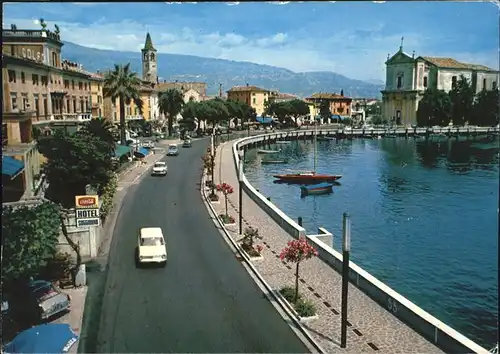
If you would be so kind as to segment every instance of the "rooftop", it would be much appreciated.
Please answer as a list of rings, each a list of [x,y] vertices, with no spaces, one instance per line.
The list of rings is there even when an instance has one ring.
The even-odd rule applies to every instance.
[[[246,85],[244,86],[235,86],[233,87],[229,90],[226,92],[270,92],[270,90],[261,88],[256,86]]]
[[[465,70],[488,71],[495,72],[497,71],[484,65],[467,63],[460,62],[455,59],[447,57],[433,57],[423,56],[419,57],[430,63],[440,68],[461,69]]]
[[[334,93],[314,93],[314,94],[307,98],[305,99],[307,100],[314,99],[335,100],[353,100],[349,97],[346,97],[342,95]]]

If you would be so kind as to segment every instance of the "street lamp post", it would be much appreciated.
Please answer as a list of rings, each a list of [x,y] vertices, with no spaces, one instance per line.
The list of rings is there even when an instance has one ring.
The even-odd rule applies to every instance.
[[[212,132],[211,139],[211,183],[211,195],[213,196],[215,193],[214,172],[215,158],[215,148],[214,135]]]
[[[242,196],[243,190],[242,185],[243,187],[243,169],[245,157],[245,150],[241,149],[243,150],[239,150],[239,158],[240,156],[238,168],[239,190],[239,234],[241,235],[243,234],[242,227],[243,218],[242,213],[243,213],[242,206],[242,201],[243,197]]]
[[[346,348],[347,334],[347,322],[348,300],[349,269],[349,264],[350,242],[351,232],[350,217],[348,213],[343,213],[343,239],[342,248],[343,252],[342,265],[342,287],[341,310],[341,348]]]
[[[250,120],[251,119],[247,118],[247,137],[251,136],[250,135],[250,126],[249,122],[250,124]]]

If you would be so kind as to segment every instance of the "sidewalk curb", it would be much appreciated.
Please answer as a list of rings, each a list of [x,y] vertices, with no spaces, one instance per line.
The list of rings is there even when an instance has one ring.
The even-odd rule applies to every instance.
[[[221,234],[228,245],[235,254],[239,254],[243,261],[242,264],[252,278],[263,293],[283,319],[295,333],[300,340],[308,347],[313,346],[316,351],[321,354],[327,353],[313,337],[309,332],[291,312],[256,269],[251,262],[246,253],[242,251],[239,245],[233,239],[218,216],[216,211],[211,204],[206,192],[205,186],[206,174],[203,169],[200,186],[200,194],[210,216],[211,216],[215,226],[219,228]],[[218,146],[221,147],[223,143]]]

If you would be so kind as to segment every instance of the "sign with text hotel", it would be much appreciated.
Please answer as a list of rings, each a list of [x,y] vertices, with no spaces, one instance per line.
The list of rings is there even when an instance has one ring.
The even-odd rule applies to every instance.
[[[75,209],[76,223],[77,227],[100,226],[99,203],[99,199],[98,195],[83,195],[81,196],[75,196]]]

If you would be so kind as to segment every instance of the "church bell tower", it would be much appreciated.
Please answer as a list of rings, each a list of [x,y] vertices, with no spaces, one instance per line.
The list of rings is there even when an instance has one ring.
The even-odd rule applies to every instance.
[[[150,34],[148,32],[147,34],[144,48],[142,50],[142,76],[143,80],[151,83],[156,84],[158,79],[157,66],[157,50],[153,46]]]

